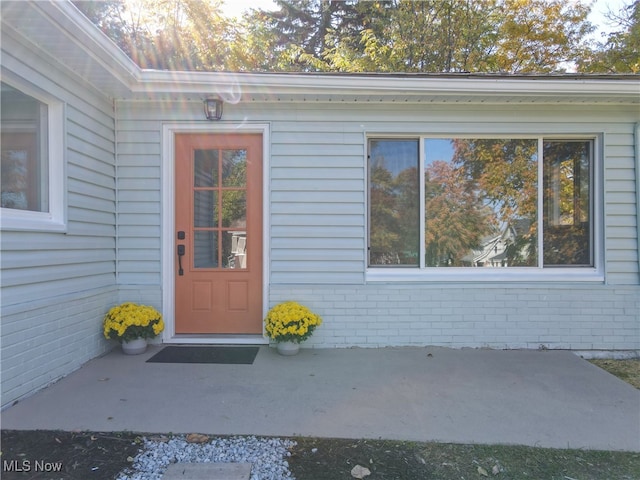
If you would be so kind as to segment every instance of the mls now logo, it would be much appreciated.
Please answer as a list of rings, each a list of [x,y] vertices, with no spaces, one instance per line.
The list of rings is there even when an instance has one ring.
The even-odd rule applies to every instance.
[[[51,462],[39,461],[37,460],[33,462],[29,460],[3,460],[2,467],[3,471],[8,472],[58,472],[62,471],[62,462]]]

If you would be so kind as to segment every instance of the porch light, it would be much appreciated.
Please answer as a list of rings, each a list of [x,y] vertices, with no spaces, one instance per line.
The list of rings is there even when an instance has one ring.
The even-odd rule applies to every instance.
[[[204,112],[207,119],[211,121],[215,120],[219,120],[222,118],[223,108],[223,101],[218,98],[209,98],[204,100]]]

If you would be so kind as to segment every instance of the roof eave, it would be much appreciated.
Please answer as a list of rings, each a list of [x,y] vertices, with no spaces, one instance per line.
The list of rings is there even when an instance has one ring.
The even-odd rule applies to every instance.
[[[561,78],[555,77],[545,78],[507,77],[429,76],[330,75],[209,72],[189,72],[142,70],[140,80],[132,89],[132,96],[175,95],[199,96],[217,95],[228,101],[252,100],[257,101],[294,101],[304,98],[325,101],[329,98],[354,100],[374,97],[381,101],[393,101],[399,97],[409,101],[423,101],[431,97],[454,101],[467,101],[476,97],[484,101],[525,98],[531,101],[538,99],[559,103],[585,103],[585,98],[594,103],[640,103],[640,78],[621,78],[611,79],[580,77]]]

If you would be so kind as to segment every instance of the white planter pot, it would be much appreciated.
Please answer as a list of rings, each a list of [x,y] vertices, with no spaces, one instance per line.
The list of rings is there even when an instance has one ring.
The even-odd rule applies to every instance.
[[[299,343],[295,342],[288,341],[286,342],[281,342],[277,343],[277,350],[279,354],[286,356],[290,356],[298,354],[300,347]]]
[[[128,341],[122,341],[122,349],[124,354],[132,355],[136,355],[141,354],[145,352],[147,348],[147,340],[143,338],[138,338],[133,340],[126,342]]]

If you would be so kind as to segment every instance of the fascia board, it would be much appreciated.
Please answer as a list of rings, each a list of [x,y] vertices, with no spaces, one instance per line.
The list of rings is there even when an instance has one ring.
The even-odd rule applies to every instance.
[[[330,75],[263,74],[216,72],[173,72],[142,69],[140,81],[132,90],[147,93],[216,93],[221,95],[256,94],[286,95],[315,94],[354,95],[427,95],[431,94],[457,96],[461,95],[551,97],[568,100],[573,96],[584,98],[585,94],[597,98],[612,97],[627,97],[637,101],[640,96],[640,77],[636,80],[574,78],[559,79],[493,78],[476,78],[400,77]]]

